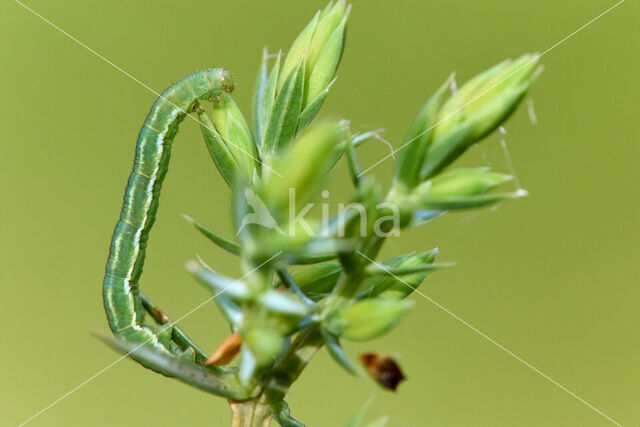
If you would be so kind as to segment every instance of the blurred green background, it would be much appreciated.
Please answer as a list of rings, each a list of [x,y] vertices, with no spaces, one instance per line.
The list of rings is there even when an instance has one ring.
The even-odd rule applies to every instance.
[[[388,242],[382,257],[440,246],[442,261],[457,261],[457,267],[433,274],[421,288],[424,293],[620,423],[640,426],[640,336],[638,332],[640,301],[638,167],[639,5],[629,1],[542,57],[546,70],[531,92],[540,124],[532,126],[524,107],[508,122],[506,136],[517,175],[531,196],[491,211],[451,215]],[[3,343],[0,361],[0,425],[20,423],[115,360],[119,356],[90,335],[92,331],[107,333],[100,290],[110,236],[116,221],[138,130],[155,96],[11,0],[0,4],[2,111],[0,235]],[[386,127],[385,137],[396,146],[421,104],[454,69],[460,82],[505,58],[547,49],[612,5],[614,1],[411,1],[355,0],[340,77],[323,111],[325,117],[350,119],[355,131]],[[347,345],[350,356],[371,349],[398,356],[409,380],[394,394],[380,390],[370,380],[350,378],[321,351],[288,397],[295,416],[312,426],[341,426],[368,398],[375,398],[369,417],[390,416],[390,426],[600,426],[610,422],[417,294],[412,314],[389,337],[364,345]],[[158,92],[191,71],[221,65],[235,72],[238,84],[235,97],[247,113],[262,46],[285,49],[323,1],[65,1],[27,0],[29,6]],[[144,290],[176,318],[209,296],[184,272],[184,262],[198,253],[225,274],[238,274],[237,261],[202,239],[179,215],[185,212],[232,236],[228,192],[205,151],[197,126],[187,121],[177,139],[142,282]],[[99,426],[124,425],[229,425],[229,416],[225,401],[162,377],[124,359],[34,420],[32,425]],[[211,303],[184,320],[183,326],[210,352],[228,331]],[[509,171],[496,134],[466,155],[461,163]],[[366,166],[389,153],[381,143],[371,143],[360,150]],[[342,169],[332,183],[332,195],[343,199],[350,193]],[[388,183],[393,162],[388,160],[371,172],[381,183]]]

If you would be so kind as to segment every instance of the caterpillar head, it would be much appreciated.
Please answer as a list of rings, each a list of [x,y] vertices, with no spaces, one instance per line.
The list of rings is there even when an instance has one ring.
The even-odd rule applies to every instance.
[[[235,87],[235,82],[232,73],[226,70],[222,70],[221,74],[220,75],[220,85],[222,90],[228,93],[232,93]]]

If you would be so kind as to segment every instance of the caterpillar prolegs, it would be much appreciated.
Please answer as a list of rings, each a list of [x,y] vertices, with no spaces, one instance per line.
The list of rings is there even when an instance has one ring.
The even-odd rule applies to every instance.
[[[154,103],[139,133],[133,166],[126,188],[120,218],[113,232],[103,285],[103,300],[110,327],[115,335],[127,341],[149,345],[163,352],[175,353],[179,350],[171,341],[170,336],[144,323],[144,309],[138,284],[143,268],[148,237],[156,216],[162,184],[167,172],[171,146],[180,123],[198,104],[198,100],[212,100],[223,92],[231,93],[234,88],[233,77],[228,71],[219,68],[203,70],[193,73],[166,89]]]

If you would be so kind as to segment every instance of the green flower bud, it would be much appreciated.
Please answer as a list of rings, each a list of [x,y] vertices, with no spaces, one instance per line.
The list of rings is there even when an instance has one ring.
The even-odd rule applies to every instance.
[[[259,119],[260,139],[267,162],[280,151],[288,146],[293,138],[307,126],[318,112],[326,97],[333,81],[342,54],[349,10],[344,0],[339,0],[337,3],[330,5],[322,12],[317,13],[295,40],[281,66],[279,57],[269,76],[265,77],[266,71],[261,72],[255,95],[256,105],[261,105],[255,115]]]
[[[255,144],[247,123],[241,111],[231,96],[225,92],[220,95],[220,102],[214,103],[212,118],[215,130],[209,129],[202,113],[204,130],[202,129],[205,140],[217,139],[221,139],[228,152],[230,153],[237,167],[246,179],[251,179],[258,164],[256,160],[258,156]],[[226,155],[222,158],[226,159]]]
[[[462,154],[470,146],[497,128],[511,115],[541,71],[537,54],[526,54],[514,61],[508,60],[480,74],[462,86],[458,92],[448,99],[439,111],[432,137],[420,175],[422,180],[432,177]]]
[[[331,317],[327,321],[326,328],[332,333],[350,340],[357,341],[364,341],[371,340],[383,335],[395,326],[408,312],[412,304],[408,301],[402,301],[391,299],[373,298],[357,302]]]
[[[329,84],[333,78],[342,54],[347,19],[350,9],[344,0],[340,0],[334,4],[330,4],[324,11],[317,13],[311,21],[302,31],[292,45],[285,59],[280,72],[278,90],[282,88],[288,76],[301,61],[305,64],[305,86],[309,91],[305,97],[308,101],[305,106],[317,97]]]
[[[512,176],[488,171],[487,168],[464,168],[444,172],[418,186],[412,193],[410,197],[410,203],[414,208],[425,209],[452,210],[469,208],[492,204],[526,195],[526,191],[520,190],[513,193],[486,194],[500,185],[511,180]]]
[[[349,8],[345,5],[345,1],[340,1],[322,14],[317,29],[312,39],[307,58],[307,89],[305,95],[305,107],[310,104],[327,89],[334,77],[343,52]]]

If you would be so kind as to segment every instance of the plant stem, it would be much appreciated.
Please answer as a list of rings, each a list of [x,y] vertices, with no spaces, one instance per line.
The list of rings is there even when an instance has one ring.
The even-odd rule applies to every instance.
[[[271,412],[268,406],[261,402],[262,399],[256,400],[237,401],[229,400],[229,404],[232,412],[232,418],[231,427],[269,427],[271,423]]]
[[[276,386],[265,390],[266,401],[270,403],[276,403],[284,398],[288,389],[297,379],[308,363],[315,354],[324,344],[318,325],[314,324],[302,329],[283,356],[273,368],[271,374],[271,381],[274,381]],[[345,268],[339,279],[333,294],[328,299],[324,310],[325,314],[347,304],[354,297],[364,278],[362,271],[364,266],[370,262],[359,253],[350,253],[340,258]],[[366,238],[363,247],[363,253],[371,259],[375,259],[386,238],[378,236],[371,236]]]

